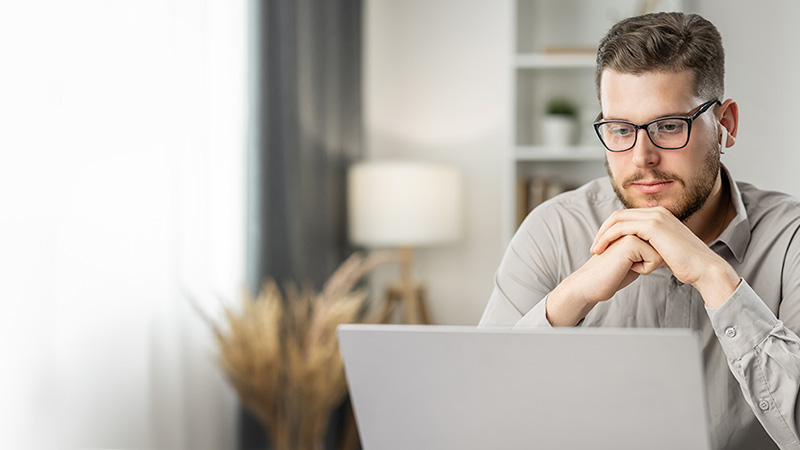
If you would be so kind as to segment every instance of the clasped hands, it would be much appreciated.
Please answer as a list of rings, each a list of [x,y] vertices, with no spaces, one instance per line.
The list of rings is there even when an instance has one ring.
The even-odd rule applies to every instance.
[[[711,249],[669,211],[662,207],[619,210],[614,212],[602,225],[596,235],[591,249],[592,257],[580,268],[560,283],[548,297],[546,308],[547,317],[551,324],[571,326],[576,324],[599,302],[611,299],[617,291],[627,286],[640,276],[649,274],[660,268],[667,267],[680,282],[693,285],[699,292],[709,307],[720,307],[735,290],[740,280],[734,269]]]

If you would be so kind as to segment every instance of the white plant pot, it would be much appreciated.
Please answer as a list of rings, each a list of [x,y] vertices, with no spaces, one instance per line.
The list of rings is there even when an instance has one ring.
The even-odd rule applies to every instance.
[[[575,144],[576,139],[577,121],[572,117],[561,115],[546,115],[543,119],[542,125],[543,137],[543,144],[555,150],[564,149]]]

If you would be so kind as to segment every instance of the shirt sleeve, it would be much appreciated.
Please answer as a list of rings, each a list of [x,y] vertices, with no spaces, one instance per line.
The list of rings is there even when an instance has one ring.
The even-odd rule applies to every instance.
[[[537,208],[528,216],[512,239],[494,277],[494,288],[478,326],[525,327],[551,327],[545,316],[546,297],[559,282],[556,265],[560,257],[558,253],[558,244],[561,234],[560,230],[551,227],[547,224],[559,221],[550,220],[555,213],[547,208]]]
[[[524,313],[518,310],[510,299],[504,295],[501,289],[495,283],[495,288],[491,296],[487,306],[479,323],[479,326],[497,326],[515,328],[552,327],[546,316],[546,297],[540,301],[536,303],[534,307]]]
[[[781,449],[800,449],[798,438],[798,390],[800,386],[800,340],[767,306],[744,279],[732,296],[719,308],[710,315],[712,325],[724,351],[731,371],[739,383],[745,399],[764,428]]]

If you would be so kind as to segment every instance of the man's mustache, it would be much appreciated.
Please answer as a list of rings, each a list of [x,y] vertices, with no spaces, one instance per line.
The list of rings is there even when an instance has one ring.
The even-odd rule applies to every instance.
[[[681,178],[676,175],[668,173],[658,169],[652,169],[648,171],[638,171],[625,180],[622,185],[628,187],[629,185],[645,179],[659,181],[675,181],[685,186],[685,184]]]

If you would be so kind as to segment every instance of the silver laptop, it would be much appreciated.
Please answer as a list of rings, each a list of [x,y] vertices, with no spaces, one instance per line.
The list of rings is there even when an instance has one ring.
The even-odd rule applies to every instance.
[[[337,331],[362,446],[366,450],[590,449],[594,450],[655,449],[708,450],[710,446],[699,340],[691,330],[663,329],[536,329],[520,331],[494,328],[382,325],[341,325]]]

